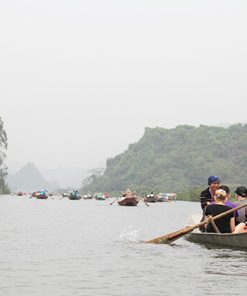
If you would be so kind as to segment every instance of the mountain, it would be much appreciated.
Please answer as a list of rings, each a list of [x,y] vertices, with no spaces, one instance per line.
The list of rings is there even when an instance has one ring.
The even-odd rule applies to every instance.
[[[58,185],[54,183],[47,181],[33,163],[27,163],[25,166],[20,169],[17,173],[13,174],[9,174],[7,177],[7,182],[12,192],[21,191],[27,191],[29,192],[38,190],[42,188],[46,189],[49,191],[53,191],[57,189]]]
[[[206,187],[208,175],[218,175],[224,184],[233,185],[246,185],[247,165],[247,124],[235,124],[226,128],[222,127],[208,126],[202,125],[198,127],[183,125],[178,126],[172,129],[158,128],[145,128],[145,132],[142,138],[136,143],[131,144],[126,151],[112,158],[107,160],[106,169],[102,176],[93,175],[90,179],[90,184],[83,187],[82,190],[94,192],[101,191],[116,191],[120,192],[129,188],[140,193],[147,193],[151,191],[162,192],[182,192],[194,187]]]

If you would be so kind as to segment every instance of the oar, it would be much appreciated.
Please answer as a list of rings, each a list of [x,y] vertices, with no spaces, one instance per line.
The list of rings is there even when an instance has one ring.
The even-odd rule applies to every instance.
[[[114,201],[109,204],[110,205],[112,205],[115,201],[119,200],[117,197]]]
[[[197,224],[191,225],[193,226],[188,226],[184,228],[179,230],[162,236],[146,241],[144,242],[149,243],[164,244],[173,242],[174,241],[189,233],[195,229],[208,223],[209,221],[209,219],[207,217],[205,220]],[[215,216],[211,218],[212,220],[216,220],[225,216],[242,208],[247,206],[247,203],[245,203],[241,205],[231,209],[227,211]]]
[[[145,198],[140,198],[145,204],[147,206],[151,206],[143,199]]]

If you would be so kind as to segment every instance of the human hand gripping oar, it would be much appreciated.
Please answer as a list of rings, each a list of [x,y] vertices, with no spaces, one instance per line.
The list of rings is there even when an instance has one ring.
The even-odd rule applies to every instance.
[[[145,241],[145,243],[149,243],[162,244],[170,243],[193,231],[195,229],[208,223],[210,219],[215,220],[216,220],[225,216],[242,208],[247,206],[247,203],[245,203],[241,205],[231,209],[218,215],[214,216],[209,219],[210,218],[207,218],[203,221],[197,224],[191,225],[193,226],[188,226],[184,228],[179,230],[162,236],[149,240]]]

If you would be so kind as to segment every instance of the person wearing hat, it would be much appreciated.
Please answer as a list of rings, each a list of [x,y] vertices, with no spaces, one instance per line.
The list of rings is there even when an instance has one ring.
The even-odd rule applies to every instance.
[[[237,205],[242,205],[242,204],[247,202],[247,188],[244,186],[240,186],[236,188],[235,193],[236,199],[237,201]],[[246,222],[247,215],[247,211],[246,207],[238,210],[238,214],[237,223]]]
[[[200,197],[201,207],[203,211],[206,207],[208,205],[215,200],[214,199],[214,198],[216,190],[219,189],[220,181],[219,177],[217,176],[210,176],[208,179],[208,188],[201,192]]]

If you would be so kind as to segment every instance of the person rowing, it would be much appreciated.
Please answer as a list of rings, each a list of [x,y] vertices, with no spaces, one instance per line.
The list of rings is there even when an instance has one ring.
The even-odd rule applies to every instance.
[[[234,212],[232,212],[228,214],[217,220],[213,223],[209,223],[205,225],[206,232],[232,233],[237,233],[242,232],[242,230],[245,225],[241,225],[245,223],[241,223],[236,226],[235,223],[235,217]],[[226,204],[228,199],[228,195],[226,191],[222,189],[219,189],[215,191],[215,202],[214,202],[207,206],[205,212],[205,216],[211,216],[213,217],[220,214],[232,209],[233,208],[227,205]]]

